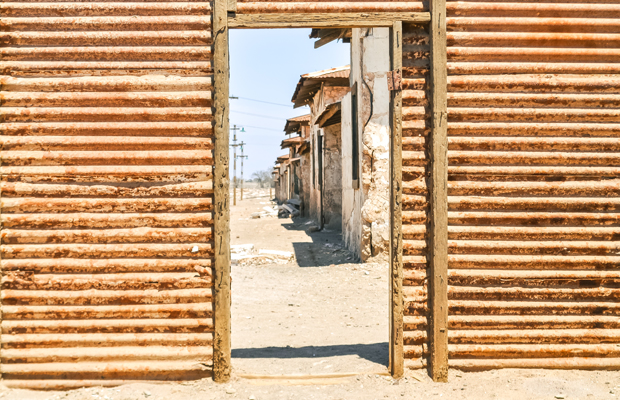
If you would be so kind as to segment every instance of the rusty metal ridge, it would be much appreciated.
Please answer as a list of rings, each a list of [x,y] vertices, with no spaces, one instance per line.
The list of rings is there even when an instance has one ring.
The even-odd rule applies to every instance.
[[[376,1],[348,2],[331,1],[329,2],[239,2],[237,5],[237,14],[244,14],[286,13],[336,13],[359,12],[371,12],[375,13],[388,12],[419,12],[426,11],[423,2],[374,2]]]

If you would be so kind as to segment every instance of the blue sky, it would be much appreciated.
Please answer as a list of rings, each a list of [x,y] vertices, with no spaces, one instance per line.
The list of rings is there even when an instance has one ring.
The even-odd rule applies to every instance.
[[[230,126],[236,125],[245,127],[246,133],[238,133],[237,138],[247,143],[244,150],[249,157],[244,163],[244,178],[249,179],[253,172],[273,167],[276,157],[287,152],[280,148],[280,143],[285,137],[283,130],[286,119],[308,113],[308,107],[293,109],[291,99],[296,85],[301,74],[350,64],[350,46],[341,42],[333,42],[318,49],[314,49],[314,39],[309,39],[310,29],[280,29],[278,30],[230,30],[230,66],[231,70],[230,95],[241,98],[230,100]],[[281,105],[266,104],[244,99],[254,99]],[[233,162],[231,150],[231,176]],[[238,161],[237,177],[240,174]]]

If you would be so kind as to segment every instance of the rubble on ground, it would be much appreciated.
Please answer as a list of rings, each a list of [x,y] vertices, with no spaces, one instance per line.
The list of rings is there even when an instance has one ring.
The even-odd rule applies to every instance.
[[[286,264],[294,262],[295,258],[292,252],[276,250],[259,249],[258,252],[253,244],[246,244],[242,245],[231,245],[231,263],[235,265],[245,266],[252,265],[279,264]]]
[[[266,206],[264,207],[263,207],[262,211],[256,212],[251,214],[251,218],[254,219],[271,217],[275,217],[279,215],[279,210],[277,206],[273,207]]]
[[[286,203],[278,206],[279,211],[278,212],[278,216],[281,218],[296,217],[300,215],[300,208],[301,204],[299,200],[295,199],[289,199]]]

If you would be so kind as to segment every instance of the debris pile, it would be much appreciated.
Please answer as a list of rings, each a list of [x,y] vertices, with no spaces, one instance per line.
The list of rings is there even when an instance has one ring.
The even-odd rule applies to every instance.
[[[262,208],[262,211],[256,212],[251,214],[251,218],[254,219],[271,217],[275,217],[279,215],[279,211],[277,206],[273,207],[266,206]]]
[[[284,204],[278,206],[279,211],[278,212],[278,216],[281,218],[295,217],[300,215],[300,201],[296,199],[290,199]]]
[[[253,244],[247,244],[245,245],[231,245],[231,261],[233,265],[238,265],[242,266],[253,265],[278,264],[287,264],[295,260],[293,253],[286,251],[258,249],[258,252]]]

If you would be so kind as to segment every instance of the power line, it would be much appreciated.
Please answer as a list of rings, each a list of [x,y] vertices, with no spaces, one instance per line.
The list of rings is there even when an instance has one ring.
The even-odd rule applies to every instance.
[[[240,126],[256,129],[258,129],[272,131],[282,133],[285,131],[271,128],[267,128],[263,127],[253,126],[243,124]]]
[[[285,117],[279,117],[269,116],[258,114],[243,112],[239,111],[231,110],[232,113],[242,114],[245,115],[263,118],[269,119],[280,120],[280,121],[288,119]]]
[[[255,99],[247,98],[243,97],[231,96],[231,99],[238,99],[255,102],[273,105],[285,107],[290,108],[294,105],[292,103],[287,105],[285,104],[271,102]]]

